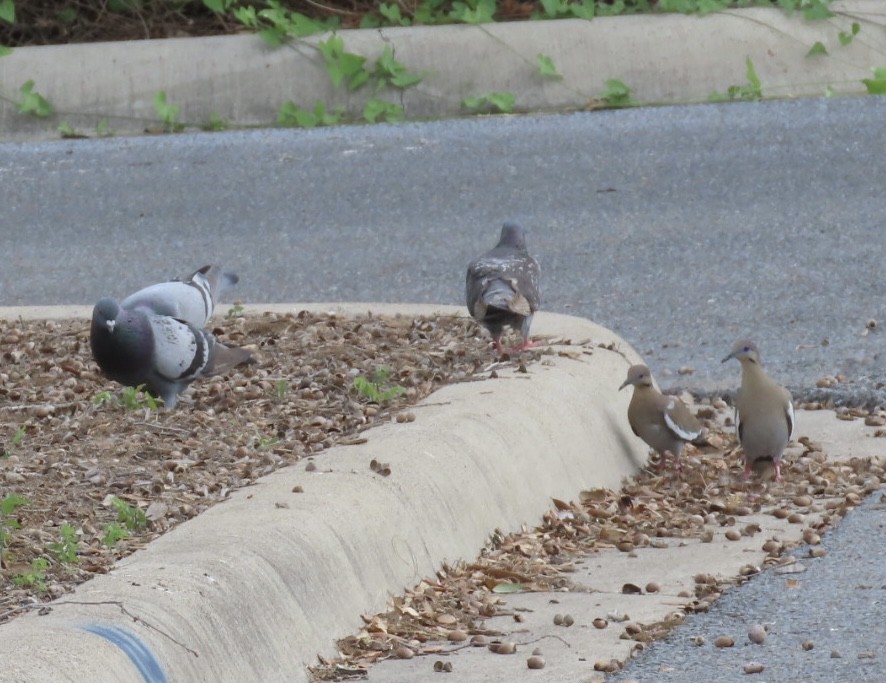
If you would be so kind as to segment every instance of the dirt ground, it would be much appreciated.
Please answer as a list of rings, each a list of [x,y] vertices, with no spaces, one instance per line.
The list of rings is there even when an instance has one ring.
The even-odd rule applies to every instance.
[[[145,398],[101,377],[90,355],[88,321],[0,321],[0,542],[0,582],[0,623],[20,612],[22,607],[63,594],[92,575],[107,572],[113,563],[177,524],[196,515],[269,472],[332,446],[358,441],[363,430],[384,420],[411,418],[405,409],[444,383],[478,379],[496,360],[488,340],[471,320],[455,318],[338,318],[330,315],[301,313],[220,320],[213,329],[222,341],[235,346],[255,346],[260,362],[234,373],[193,383],[173,411],[151,409]],[[380,380],[388,368],[391,376],[377,384],[381,396],[372,397],[355,388],[355,379]],[[66,555],[62,526],[71,525]],[[520,363],[540,356],[535,352],[521,355]]]

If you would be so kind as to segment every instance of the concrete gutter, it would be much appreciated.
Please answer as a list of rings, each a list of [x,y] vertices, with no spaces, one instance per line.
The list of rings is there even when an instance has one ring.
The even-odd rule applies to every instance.
[[[589,487],[615,487],[646,458],[646,447],[631,434],[624,417],[630,392],[617,392],[628,365],[638,360],[637,354],[613,333],[588,321],[556,314],[539,314],[533,333],[615,345],[611,351],[591,344],[583,354],[548,357],[525,374],[503,371],[497,380],[447,386],[419,404],[415,423],[390,423],[367,432],[368,444],[334,448],[315,458],[317,471],[308,473],[303,462],[271,474],[120,562],[110,574],[97,577],[53,604],[48,615],[28,614],[0,627],[0,682],[155,683],[166,681],[305,681],[318,653],[334,656],[334,640],[359,628],[359,614],[384,609],[388,596],[434,573],[443,561],[475,557],[492,530],[536,522],[554,497],[569,499]],[[392,313],[461,312],[461,308],[444,306],[322,305],[282,308]],[[391,464],[392,474],[385,479],[369,471],[373,457]]]
[[[254,35],[20,48],[0,61],[0,140],[20,140],[55,137],[62,121],[89,135],[103,118],[116,133],[134,134],[160,125],[152,103],[156,92],[166,91],[169,103],[181,105],[180,120],[194,126],[208,122],[213,114],[233,126],[272,125],[282,104],[290,100],[307,109],[319,100],[359,118],[367,97],[375,96],[401,103],[410,119],[464,115],[463,98],[497,91],[514,93],[517,111],[557,111],[588,107],[602,93],[606,79],[619,79],[630,87],[635,102],[664,104],[706,101],[711,93],[746,84],[746,59],[752,59],[766,97],[819,96],[830,87],[834,93],[855,94],[867,92],[861,80],[870,77],[872,67],[883,66],[886,47],[885,21],[880,0],[846,0],[832,5],[838,15],[826,21],[805,21],[801,15],[766,9],[737,10],[707,15],[661,15],[503,23],[475,26],[461,25],[340,31],[347,50],[374,61],[389,44],[399,62],[425,78],[417,87],[372,95],[368,87],[353,94],[331,86],[316,44],[327,36],[315,36],[282,49],[271,49]],[[54,106],[56,114],[44,120],[18,114],[16,105],[21,85],[27,81]],[[537,54],[548,55],[564,78],[547,80],[538,73]],[[839,32],[849,33],[856,20],[862,29],[849,45],[840,45]],[[822,42],[829,55],[806,57],[815,42]]]

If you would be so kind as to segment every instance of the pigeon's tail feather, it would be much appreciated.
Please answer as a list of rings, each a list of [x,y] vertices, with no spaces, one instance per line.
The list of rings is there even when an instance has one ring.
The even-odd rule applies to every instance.
[[[482,292],[481,299],[488,309],[490,307],[505,310],[511,310],[511,303],[517,294],[512,285],[507,281],[500,279],[492,279],[487,285]]]
[[[225,271],[219,265],[213,264],[208,264],[194,272],[190,277],[184,278],[185,281],[197,282],[199,280],[205,281],[211,300],[215,302],[227,291],[235,286],[239,281],[239,277],[235,272]]]
[[[251,350],[243,348],[228,347],[218,342],[216,342],[207,365],[202,374],[207,375],[222,374],[237,366],[244,364],[249,364],[257,362]]]

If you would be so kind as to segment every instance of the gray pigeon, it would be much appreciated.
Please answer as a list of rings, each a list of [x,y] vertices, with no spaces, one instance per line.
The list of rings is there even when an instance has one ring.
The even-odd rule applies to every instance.
[[[248,349],[231,348],[222,344],[211,333],[185,321],[165,315],[157,315],[140,306],[132,310],[124,308],[112,299],[104,298],[95,305],[91,326],[90,340],[93,356],[106,376],[127,386],[144,385],[149,392],[162,398],[166,408],[174,408],[179,395],[194,379],[223,373],[240,364],[255,362],[252,353]]]
[[[185,278],[148,286],[130,295],[120,302],[120,307],[130,310],[142,308],[151,313],[173,317],[191,324],[199,328],[205,327],[221,295],[234,286],[240,279],[235,273],[223,271],[219,265],[206,265]]]
[[[470,314],[491,333],[497,353],[503,353],[501,337],[505,326],[520,330],[524,343],[514,350],[524,350],[534,345],[528,337],[532,318],[539,305],[539,291],[538,282],[540,270],[538,262],[527,252],[524,229],[515,223],[506,222],[502,227],[500,239],[496,246],[468,265],[466,280],[466,301]]]

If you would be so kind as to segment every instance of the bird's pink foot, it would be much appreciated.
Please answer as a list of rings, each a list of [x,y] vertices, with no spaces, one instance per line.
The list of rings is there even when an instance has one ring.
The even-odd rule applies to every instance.
[[[752,472],[752,465],[750,462],[746,462],[745,465],[742,478],[745,482],[749,480]]]
[[[782,483],[783,481],[781,473],[781,462],[775,462],[775,481],[778,483]]]
[[[517,353],[536,347],[541,346],[541,343],[527,339],[525,339],[522,344],[516,346],[511,349],[512,352]]]

